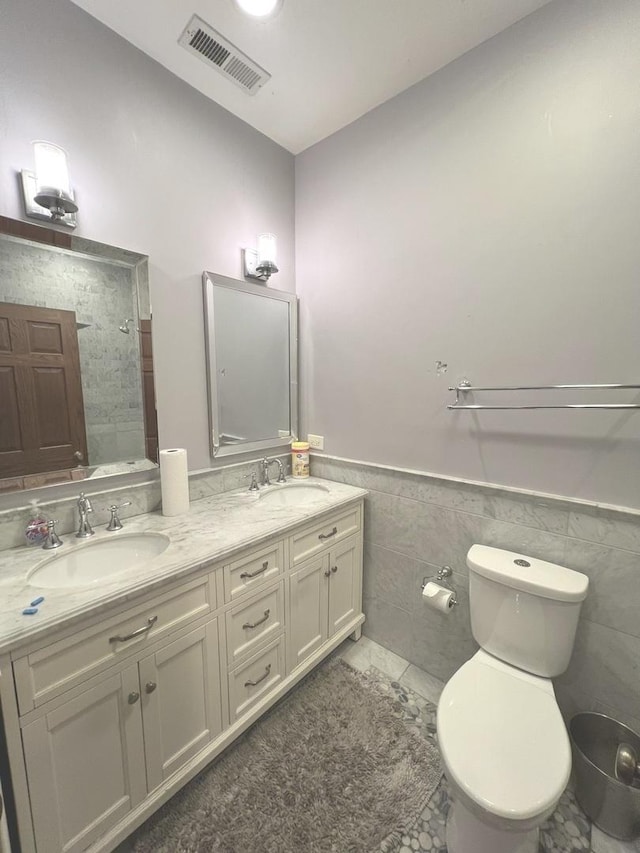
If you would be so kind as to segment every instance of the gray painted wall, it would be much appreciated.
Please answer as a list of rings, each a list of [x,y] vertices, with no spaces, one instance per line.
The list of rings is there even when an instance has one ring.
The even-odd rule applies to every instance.
[[[296,158],[296,221],[297,291],[301,300],[303,423],[306,430],[325,435],[325,451],[339,456],[633,507],[640,507],[640,478],[636,477],[640,428],[640,412],[539,411],[535,412],[450,412],[444,407],[454,399],[447,387],[466,375],[477,385],[639,382],[640,242],[637,235],[640,207],[638,80],[640,76],[640,4],[635,0],[558,0]],[[640,401],[640,393],[570,396],[557,393],[537,400]],[[475,402],[498,402],[498,396],[477,395]],[[448,363],[446,375],[436,373],[436,360]]]
[[[293,156],[188,86],[67,0],[1,0],[0,58],[0,214],[24,219],[16,174],[21,168],[33,168],[31,140],[47,138],[67,148],[72,182],[80,209],[76,234],[149,255],[157,397],[161,446],[186,446],[191,470],[210,466],[208,430],[201,273],[205,269],[240,279],[240,246],[255,245],[255,236],[264,230],[276,233],[281,272],[274,278],[273,287],[294,292],[294,173]],[[59,73],[41,57],[63,56]]]

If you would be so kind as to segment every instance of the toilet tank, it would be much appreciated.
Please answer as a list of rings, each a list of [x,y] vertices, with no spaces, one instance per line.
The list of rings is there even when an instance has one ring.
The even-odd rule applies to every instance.
[[[544,677],[557,676],[566,670],[571,656],[581,605],[586,596],[589,582],[586,575],[554,564],[501,549],[475,544],[468,553],[470,607],[472,633],[480,646],[495,657],[526,671]]]

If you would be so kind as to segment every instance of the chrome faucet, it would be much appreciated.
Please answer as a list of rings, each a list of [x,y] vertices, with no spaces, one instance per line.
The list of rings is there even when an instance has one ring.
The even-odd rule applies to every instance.
[[[84,492],[81,492],[77,502],[77,506],[79,514],[79,528],[75,538],[88,538],[95,534],[88,520],[88,514],[93,512],[92,505],[88,497],[85,496]]]
[[[269,470],[269,466],[274,463],[278,464],[279,472],[277,482],[282,483],[286,482],[286,478],[284,472],[284,467],[280,459],[275,457],[269,458],[264,457],[260,463],[262,467],[262,486],[270,486]]]
[[[269,467],[270,461],[266,458],[261,459],[259,463],[262,475],[261,480],[261,486],[270,486]]]

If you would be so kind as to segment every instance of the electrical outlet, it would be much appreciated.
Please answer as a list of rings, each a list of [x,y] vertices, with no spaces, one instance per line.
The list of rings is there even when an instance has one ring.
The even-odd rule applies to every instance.
[[[307,438],[311,449],[320,450],[324,450],[324,437],[319,435],[315,435],[309,434]]]

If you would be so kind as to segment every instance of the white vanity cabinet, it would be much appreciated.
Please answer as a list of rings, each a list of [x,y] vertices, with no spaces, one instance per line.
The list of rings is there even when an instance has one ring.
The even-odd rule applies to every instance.
[[[128,696],[139,695],[138,667],[132,666],[106,678],[74,698],[51,708],[22,730],[22,736],[37,853],[72,853],[83,850],[124,817],[143,800],[147,793],[141,716],[139,706],[129,704]]]
[[[22,735],[37,853],[72,853],[83,850],[117,823],[167,779],[223,731],[217,617],[193,629],[179,632],[170,640],[155,644],[151,652],[91,681],[91,686],[69,699],[66,692],[40,709],[34,720],[23,727]]]
[[[350,624],[361,610],[361,541],[356,535],[330,549],[328,553],[310,560],[291,573],[290,584],[290,598],[291,620],[289,636],[289,654],[292,668],[297,667],[346,625]]]
[[[290,602],[291,622],[289,634],[289,651],[290,667],[294,670],[361,612],[362,592],[362,508],[359,504],[327,519],[296,531],[288,540],[293,568],[290,578]]]
[[[148,598],[138,593],[137,604],[111,608],[111,615],[87,619],[78,627],[52,631],[43,642],[21,647],[0,661],[9,662],[14,684],[1,694],[22,853],[108,853],[270,707],[347,636],[359,636],[362,621],[362,502],[360,498],[292,528],[286,535],[266,537],[214,564],[210,563]]]
[[[219,645],[218,640],[218,619],[213,619],[164,646],[139,662],[140,690],[148,790],[153,790],[191,758],[197,754],[221,733],[223,726]]]

